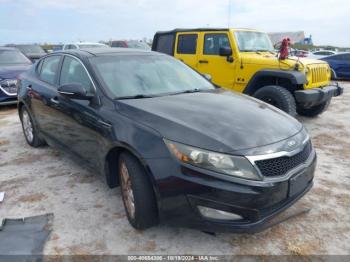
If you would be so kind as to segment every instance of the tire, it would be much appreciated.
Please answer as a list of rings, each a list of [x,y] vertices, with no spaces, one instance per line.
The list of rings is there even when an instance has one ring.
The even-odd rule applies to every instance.
[[[302,116],[311,117],[315,117],[320,114],[327,110],[328,107],[330,103],[331,99],[330,99],[325,102],[318,105],[314,106],[310,108],[306,108],[298,107],[297,110],[298,114]]]
[[[256,91],[252,96],[256,98],[272,105],[276,107],[294,117],[296,116],[296,103],[294,98],[292,94],[286,89],[280,86],[264,86]]]
[[[332,69],[331,70],[331,80],[336,80],[337,78],[335,71]]]
[[[45,145],[45,141],[40,138],[39,135],[38,129],[33,120],[29,112],[25,106],[21,106],[23,107],[20,110],[20,118],[22,126],[23,133],[26,140],[29,145],[33,147],[39,147]]]
[[[130,154],[126,153],[122,153],[119,158],[119,163],[118,167],[122,198],[129,223],[136,229],[141,230],[151,227],[158,224],[158,216],[156,200],[154,192],[150,181],[144,169],[136,158]],[[132,202],[134,207],[132,209]]]

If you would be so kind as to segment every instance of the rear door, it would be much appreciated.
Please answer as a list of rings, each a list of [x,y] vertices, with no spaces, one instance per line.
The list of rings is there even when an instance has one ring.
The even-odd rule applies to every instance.
[[[191,67],[196,70],[197,70],[198,60],[198,56],[197,52],[198,48],[198,40],[199,34],[194,32],[186,32],[182,33],[178,33],[176,37],[175,50],[174,56],[178,59]]]
[[[32,81],[25,87],[29,90],[28,95],[30,98],[30,104],[31,110],[35,117],[36,121],[39,126],[41,131],[47,135],[55,132],[55,128],[52,124],[53,120],[52,119],[54,113],[57,106],[57,89],[58,73],[62,57],[61,55],[52,55],[42,59],[36,68],[36,77],[31,79]]]
[[[199,51],[197,70],[201,73],[206,74],[210,74],[214,83],[220,86],[231,89],[234,87],[234,80],[235,66],[237,62],[234,60],[233,62],[227,61],[227,57],[221,56],[219,55],[219,51],[220,47],[230,47],[232,51],[233,49],[230,43],[229,32],[218,32],[205,32],[201,33],[201,45]]]

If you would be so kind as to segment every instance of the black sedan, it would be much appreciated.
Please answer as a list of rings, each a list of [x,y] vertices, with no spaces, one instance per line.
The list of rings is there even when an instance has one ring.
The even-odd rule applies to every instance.
[[[316,156],[307,133],[299,122],[281,111],[258,100],[215,87],[204,77],[172,57],[154,52],[129,49],[116,48],[72,51],[54,53],[44,57],[26,73],[21,76],[18,108],[26,141],[35,148],[45,143],[63,149],[106,177],[106,181],[111,188],[120,185],[128,221],[137,229],[144,229],[161,222],[196,228],[208,231],[254,232],[263,229],[271,218],[294,203],[312,187]]]

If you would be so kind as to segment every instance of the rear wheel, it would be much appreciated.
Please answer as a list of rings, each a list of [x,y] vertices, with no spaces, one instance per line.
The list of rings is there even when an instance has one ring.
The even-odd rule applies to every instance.
[[[253,95],[256,98],[272,105],[282,110],[292,116],[296,116],[296,103],[294,98],[292,94],[286,89],[280,86],[264,86],[256,91]]]
[[[23,132],[26,140],[29,145],[33,147],[39,147],[45,144],[45,143],[39,136],[38,130],[36,126],[34,124],[33,120],[25,106],[21,106],[23,107],[20,110],[20,118],[22,125]]]
[[[133,227],[140,230],[145,229],[157,224],[158,220],[156,200],[152,186],[143,168],[135,157],[127,153],[121,153],[119,160],[119,176],[123,201],[128,220]]]
[[[298,114],[302,116],[311,117],[315,117],[320,114],[327,110],[328,107],[330,103],[331,99],[330,99],[325,102],[318,105],[314,106],[310,108],[306,108],[298,107],[297,110]]]

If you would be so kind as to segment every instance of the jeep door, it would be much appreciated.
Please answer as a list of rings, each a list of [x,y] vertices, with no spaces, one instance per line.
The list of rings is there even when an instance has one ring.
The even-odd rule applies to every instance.
[[[221,31],[223,32],[214,31],[212,32],[202,32],[200,35],[200,41],[201,45],[199,47],[198,64],[197,69],[200,73],[207,74],[211,74],[213,83],[228,89],[233,89],[234,85],[235,66],[237,62],[233,59],[234,53],[231,58],[224,56],[220,56],[219,51],[221,47],[231,48],[233,51],[233,47],[230,42],[229,32]]]
[[[185,32],[183,33],[178,33],[176,39],[174,54],[174,58],[175,57],[181,61],[188,65],[194,69],[197,70],[197,66],[198,58],[197,54],[198,46],[198,38],[199,34],[194,32]]]

